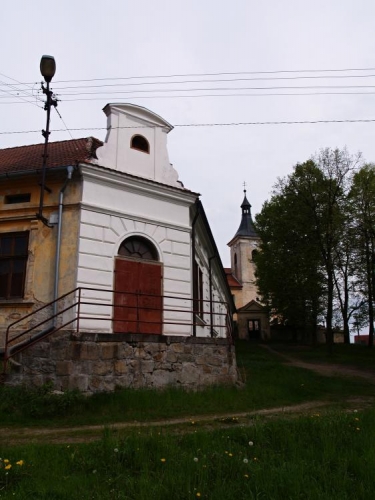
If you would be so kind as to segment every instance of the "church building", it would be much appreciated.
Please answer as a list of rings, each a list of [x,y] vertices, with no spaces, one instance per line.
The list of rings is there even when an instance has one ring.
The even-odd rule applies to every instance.
[[[113,390],[116,386],[143,387],[178,385],[195,388],[202,385],[236,382],[237,375],[232,333],[233,299],[211,230],[199,194],[184,187],[168,156],[167,135],[174,127],[153,111],[131,104],[108,104],[104,109],[107,119],[107,136],[104,143],[93,137],[49,143],[47,170],[43,205],[38,207],[43,149],[41,144],[0,150],[0,353],[3,357],[12,377],[20,383],[41,384],[51,380],[56,389],[77,388],[86,392]]]
[[[236,315],[237,335],[239,339],[258,340],[266,340],[270,338],[270,329],[268,315],[264,307],[260,302],[258,296],[258,291],[256,286],[255,271],[256,267],[254,259],[258,251],[260,239],[256,232],[252,218],[251,211],[251,206],[246,195],[246,190],[244,190],[244,197],[241,207],[242,213],[240,225],[234,236],[227,245],[230,247],[231,267],[226,269],[227,279],[234,298],[236,309]]]

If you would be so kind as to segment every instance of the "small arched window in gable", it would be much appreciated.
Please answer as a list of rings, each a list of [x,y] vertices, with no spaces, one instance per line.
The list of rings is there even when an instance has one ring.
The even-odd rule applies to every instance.
[[[137,150],[142,151],[146,153],[150,153],[150,146],[148,141],[144,136],[140,135],[134,135],[131,139],[130,147]]]
[[[257,251],[259,250],[254,249],[252,252],[252,261],[256,261],[257,256],[259,252]]]
[[[122,256],[135,258],[138,259],[142,259],[158,261],[159,259],[158,253],[154,245],[149,241],[145,238],[138,236],[133,236],[128,238],[122,242],[119,249],[118,254]]]

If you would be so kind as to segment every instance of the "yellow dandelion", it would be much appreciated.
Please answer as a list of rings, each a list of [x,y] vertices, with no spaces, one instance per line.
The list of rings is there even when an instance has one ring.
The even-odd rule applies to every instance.
[[[23,460],[20,460],[16,462],[16,465],[23,466],[24,462]]]
[[[253,460],[256,461],[258,460],[257,457],[254,457]]]
[[[12,466],[9,462],[9,464],[5,466],[5,470],[8,470],[12,468]]]
[[[249,478],[249,475],[247,474],[244,475],[245,478]]]
[[[164,462],[162,463],[166,462],[166,459],[165,458],[161,458],[161,462]]]
[[[9,461],[8,459],[4,459],[3,461],[6,465],[7,463],[8,465]]]
[[[232,457],[234,455],[231,453],[229,453],[229,457]]]
[[[358,431],[361,429],[358,427],[355,429]]]
[[[199,492],[197,492],[196,495],[197,497],[201,497],[201,493]]]
[[[356,421],[359,421],[359,418],[357,417],[353,419]]]

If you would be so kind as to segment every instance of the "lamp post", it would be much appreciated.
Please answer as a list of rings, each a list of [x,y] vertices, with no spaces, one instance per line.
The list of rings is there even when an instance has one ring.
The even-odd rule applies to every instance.
[[[43,216],[43,211],[44,191],[52,192],[45,184],[46,171],[48,155],[48,144],[50,132],[49,130],[50,122],[50,116],[51,106],[57,107],[57,100],[53,98],[53,92],[50,90],[49,85],[55,73],[56,65],[54,57],[47,55],[43,55],[40,64],[40,71],[46,83],[46,87],[42,84],[42,91],[46,96],[46,100],[44,108],[47,112],[46,129],[41,131],[45,141],[44,146],[42,170],[40,198],[39,211],[36,215],[38,219],[42,221],[47,226],[49,226],[48,220]]]

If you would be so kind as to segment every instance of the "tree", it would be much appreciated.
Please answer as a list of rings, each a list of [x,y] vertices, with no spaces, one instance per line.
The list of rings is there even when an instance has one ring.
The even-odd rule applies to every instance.
[[[362,285],[362,290],[367,302],[368,310],[369,332],[369,347],[373,346],[374,332],[374,310],[375,288],[375,165],[369,164],[364,166],[354,175],[352,186],[349,197],[351,204],[351,210],[353,221],[353,228],[357,237],[353,240],[359,265],[358,277]]]
[[[263,301],[273,315],[278,317],[279,321],[294,332],[294,338],[297,339],[297,332],[301,331],[304,338],[315,340],[318,318],[322,311],[322,298],[325,294],[324,289],[323,278],[320,267],[320,258],[310,225],[309,214],[299,197],[292,193],[281,189],[270,201],[265,203],[261,212],[256,218],[257,231],[261,239],[260,251],[256,256],[257,272],[257,284]]]
[[[277,234],[278,244],[273,241],[272,245],[284,245],[284,254],[278,256],[279,273],[292,262],[300,274],[294,276],[302,288],[309,290],[308,302],[317,315],[322,309],[322,300],[324,303],[327,344],[331,353],[333,344],[333,320],[335,291],[339,285],[336,272],[338,259],[344,238],[346,215],[346,201],[350,183],[351,174],[357,166],[360,156],[350,156],[346,150],[332,149],[327,148],[306,162],[295,166],[293,173],[277,183],[270,203],[265,205],[257,220],[259,233],[262,239],[261,249],[269,254],[279,250],[270,247],[270,243]],[[258,264],[258,281],[262,296],[266,299],[272,296],[272,302],[278,312],[278,305],[284,302],[282,287],[278,288],[265,275],[266,262]],[[288,223],[277,213],[277,209],[269,211],[269,205],[279,204],[283,201],[278,210],[283,211]],[[348,279],[344,284],[347,288],[349,283]],[[301,295],[305,300],[305,295],[301,289]]]

